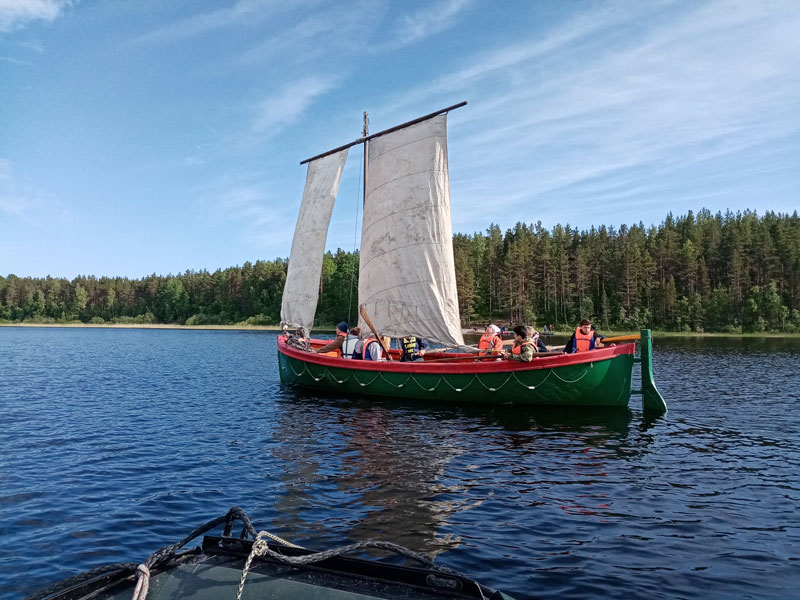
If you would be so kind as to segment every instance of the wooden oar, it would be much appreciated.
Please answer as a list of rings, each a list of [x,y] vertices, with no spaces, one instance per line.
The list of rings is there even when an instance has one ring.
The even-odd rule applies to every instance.
[[[600,340],[603,344],[612,342],[640,340],[642,336],[639,334],[631,334],[627,335],[612,337],[607,337]]]
[[[362,317],[369,327],[377,339],[378,342],[387,357],[388,361],[391,362],[393,361],[388,349],[385,345],[382,338],[378,333],[371,321],[365,309],[364,305],[360,305],[359,310]]]

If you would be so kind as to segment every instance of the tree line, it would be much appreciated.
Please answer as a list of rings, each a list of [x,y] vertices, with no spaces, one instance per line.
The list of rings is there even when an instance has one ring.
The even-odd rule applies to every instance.
[[[582,317],[589,317],[606,330],[648,327],[662,330],[708,332],[800,332],[800,219],[796,211],[792,215],[769,212],[759,217],[754,211],[721,214],[703,210],[676,218],[670,213],[660,225],[602,226],[584,230],[558,225],[549,230],[538,224],[519,223],[504,232],[494,223],[484,232],[454,235],[453,241],[460,309],[464,327],[488,321],[571,327]],[[161,276],[155,274],[139,279],[81,276],[74,279],[0,277],[0,320],[8,322],[70,323],[170,323],[190,325],[227,324],[278,325],[288,260],[278,259],[217,270]],[[316,322],[322,326],[356,319],[358,253],[340,250],[324,255]]]

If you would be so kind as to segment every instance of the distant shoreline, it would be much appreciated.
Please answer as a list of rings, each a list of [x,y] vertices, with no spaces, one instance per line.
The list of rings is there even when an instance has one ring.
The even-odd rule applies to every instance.
[[[101,324],[87,323],[22,323],[0,322],[0,327],[57,328],[94,328],[139,329],[208,330],[235,331],[257,331],[280,332],[282,327],[275,325],[270,326],[252,325],[194,325],[190,326],[174,324],[132,324],[110,323]],[[653,330],[653,337],[688,338],[800,338],[800,333],[765,332],[761,333],[752,332],[742,333],[707,332],[674,332]],[[602,332],[606,337],[611,337],[634,334],[638,334],[639,330],[627,330],[621,331],[610,330]],[[471,328],[463,328],[462,333],[466,335],[479,335],[483,332],[481,328],[475,331]],[[334,325],[322,327],[314,330],[320,332],[332,332],[336,329]],[[572,331],[555,331],[554,336],[569,336]]]
[[[655,330],[651,330],[654,338],[664,337],[677,338],[800,338],[800,332],[764,332],[760,333],[756,332],[731,333],[723,332],[678,332]],[[605,330],[601,328],[597,330],[605,337],[614,337],[626,335],[635,335],[640,333],[640,330]],[[557,330],[553,332],[553,336],[557,337],[570,337],[575,329],[569,330]],[[483,329],[474,332],[471,328],[463,328],[463,334],[481,335]],[[548,335],[544,336],[545,341],[552,336]]]
[[[203,325],[189,326],[174,324],[132,324],[110,323],[103,324],[85,323],[0,323],[0,327],[19,327],[42,328],[112,328],[135,329],[159,329],[212,330],[273,331],[277,332],[281,331],[281,326],[235,325]]]

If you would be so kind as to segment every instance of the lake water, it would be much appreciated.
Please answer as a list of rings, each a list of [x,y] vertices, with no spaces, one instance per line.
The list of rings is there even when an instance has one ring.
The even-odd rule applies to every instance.
[[[304,546],[322,549],[368,538],[384,539],[437,555],[436,560],[519,598],[791,598],[800,584],[800,340],[655,339],[655,381],[671,409],[666,418],[644,420],[638,396],[631,399],[630,410],[603,412],[448,407],[326,396],[280,387],[274,334],[264,332],[0,327],[0,597],[18,599],[45,585],[100,564],[123,561],[140,562],[159,547],[179,540],[195,527],[240,504],[256,525]]]

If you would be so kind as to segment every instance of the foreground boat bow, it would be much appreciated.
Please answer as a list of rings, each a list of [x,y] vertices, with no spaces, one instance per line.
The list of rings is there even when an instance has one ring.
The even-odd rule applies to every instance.
[[[30,596],[26,600],[170,600],[221,600],[246,599],[303,600],[309,598],[320,600],[440,600],[444,598],[467,600],[514,600],[502,593],[488,588],[448,568],[435,564],[426,556],[390,543],[367,541],[324,552],[316,552],[293,545],[266,532],[256,533],[243,511],[235,506],[227,515],[211,521],[180,542],[157,551],[142,564],[124,563],[94,570],[77,576]],[[418,566],[394,565],[382,562],[344,556],[347,552],[363,551],[372,548],[390,552],[422,564]],[[201,547],[183,552],[177,551],[200,534],[222,523],[226,524],[223,536],[205,536]],[[230,537],[233,520],[240,520],[244,527],[240,538]],[[277,543],[264,543],[263,536],[273,538]]]

